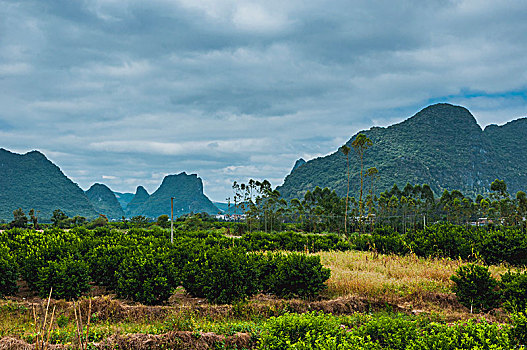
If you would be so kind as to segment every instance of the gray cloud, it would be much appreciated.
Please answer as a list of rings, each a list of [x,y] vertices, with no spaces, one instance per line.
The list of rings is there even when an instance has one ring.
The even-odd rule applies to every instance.
[[[206,193],[218,201],[230,195],[231,182],[264,177],[279,185],[298,157],[308,159],[332,152],[357,131],[376,125],[385,126],[408,117],[431,102],[447,101],[468,106],[481,124],[500,123],[526,115],[527,81],[526,61],[527,53],[527,5],[521,2],[501,2],[466,0],[388,1],[305,1],[153,0],[96,0],[74,1],[0,0],[0,147],[22,152],[39,148],[85,189],[95,182],[104,182],[116,191],[133,191],[137,185],[144,185],[151,193],[160,183],[164,175],[182,172],[197,173],[204,179]]]

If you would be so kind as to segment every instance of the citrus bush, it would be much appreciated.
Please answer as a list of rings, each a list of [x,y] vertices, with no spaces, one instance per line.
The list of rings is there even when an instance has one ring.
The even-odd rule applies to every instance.
[[[164,256],[155,251],[150,252],[145,249],[133,251],[126,256],[115,273],[115,278],[117,282],[115,290],[118,296],[122,298],[127,298],[148,305],[152,305],[166,302],[175,288],[171,283],[174,273],[172,264],[164,259]]]
[[[10,295],[16,293],[17,289],[18,291],[17,284],[18,274],[18,270],[15,257],[12,254],[9,248],[4,243],[0,243],[0,296]]]
[[[328,286],[324,283],[330,278],[330,270],[322,266],[319,256],[310,256],[303,254],[296,253],[284,254],[279,253],[277,254],[269,254],[267,257],[268,261],[262,268],[266,269],[261,275],[268,275],[263,281],[263,286],[264,290],[278,296],[287,298],[296,297],[307,299],[315,297]]]
[[[496,289],[498,284],[497,280],[492,277],[488,267],[471,263],[459,267],[454,275],[451,276],[451,280],[455,282],[454,291],[461,304],[477,312],[490,310],[497,306],[499,299],[499,293]]]
[[[248,253],[245,249],[239,248],[224,249],[216,248],[212,248],[198,254],[186,264],[183,270],[183,286],[187,292],[194,296],[207,298],[208,302],[223,304],[231,303],[245,299],[257,293],[259,289],[258,272],[257,266],[258,260],[258,256],[253,253]]]
[[[90,278],[88,270],[88,264],[78,258],[70,256],[64,259],[53,261],[49,261],[47,265],[39,268],[37,274],[38,278],[36,284],[38,292],[41,297],[47,297],[52,287],[53,289],[53,298],[63,298],[69,300],[78,298],[85,293],[90,290]]]
[[[510,311],[522,311],[527,309],[527,270],[522,273],[509,271],[502,275],[501,274],[500,289],[501,297],[505,308]]]

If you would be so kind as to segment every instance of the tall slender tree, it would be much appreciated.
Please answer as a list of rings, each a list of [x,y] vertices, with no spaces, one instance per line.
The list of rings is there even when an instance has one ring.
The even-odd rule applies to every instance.
[[[352,146],[360,159],[360,189],[359,202],[359,206],[361,217],[364,215],[364,205],[362,200],[363,196],[363,170],[364,166],[363,164],[365,151],[373,144],[372,140],[365,135],[361,133],[359,133],[356,138],[352,142]]]
[[[349,157],[350,147],[345,144],[344,145],[340,147],[340,151],[346,156],[347,162],[347,186],[346,199],[345,206],[344,231],[347,236],[347,222],[348,206],[349,190],[350,178],[349,161]]]

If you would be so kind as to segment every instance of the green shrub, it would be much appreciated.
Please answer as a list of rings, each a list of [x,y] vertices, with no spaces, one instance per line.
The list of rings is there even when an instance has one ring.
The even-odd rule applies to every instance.
[[[496,307],[499,300],[499,294],[496,290],[497,286],[497,281],[492,277],[488,268],[480,265],[472,264],[473,263],[462,266],[459,267],[455,274],[451,276],[451,280],[455,282],[454,291],[460,303],[477,312],[482,311],[488,311]]]
[[[70,256],[82,256],[82,249],[83,245],[87,240],[80,237],[73,232],[66,232],[59,229],[55,228],[44,232],[24,231],[13,237],[13,251],[16,251],[17,261],[19,262],[22,276],[32,290],[38,290],[37,283],[39,278],[38,274],[40,269],[48,266],[48,261],[54,261],[68,258]]]
[[[114,245],[110,244],[101,244],[96,247],[88,254],[88,258],[91,278],[96,284],[103,285],[113,290],[115,290],[117,286],[117,279],[115,278],[115,274],[123,260],[131,249],[130,247],[119,244]]]
[[[331,350],[365,349],[418,350],[458,350],[486,349],[503,350],[516,348],[521,349],[513,338],[511,328],[507,325],[488,323],[484,321],[470,320],[462,323],[444,324],[405,315],[390,315],[368,316],[363,315],[341,316],[313,312],[302,314],[288,314],[278,317],[271,317],[263,327],[258,345],[258,349],[272,350],[276,349]],[[523,330],[520,325],[517,330],[518,334]]]
[[[117,280],[116,291],[117,295],[122,298],[128,298],[147,305],[152,305],[162,303],[168,300],[174,287],[170,282],[173,278],[173,266],[169,261],[165,261],[163,255],[156,251],[148,251],[144,249],[133,251],[125,257],[115,274],[115,279]]]
[[[502,227],[498,230],[494,230],[487,234],[481,243],[480,252],[482,256],[487,264],[499,264],[503,262],[507,262],[513,265],[527,265],[527,238],[520,228],[512,228]]]
[[[527,271],[522,273],[518,272],[514,273],[514,272],[509,271],[502,275],[501,274],[500,288],[503,304],[505,308],[511,311],[522,311],[527,309]]]
[[[327,287],[325,283],[330,276],[330,270],[322,266],[319,256],[310,256],[303,254],[296,253],[284,254],[279,253],[277,254],[270,254],[265,267],[260,267],[266,270],[262,275],[267,275],[263,283],[264,290],[281,297],[291,297],[310,298],[315,297]]]
[[[379,228],[375,230],[371,237],[373,241],[378,252],[388,254],[392,253],[405,255],[410,252],[408,245],[404,240],[404,236],[395,231],[389,227]]]
[[[524,311],[511,314],[512,323],[513,325],[512,331],[512,335],[521,345],[527,346],[527,309]]]
[[[273,350],[274,349],[293,349],[298,348],[313,349],[318,340],[328,337],[335,338],[335,342],[341,342],[345,332],[341,331],[339,320],[331,315],[321,313],[311,312],[304,314],[288,314],[278,317],[272,317],[266,322],[261,334],[259,344],[259,349]]]
[[[53,288],[53,296],[56,298],[63,298],[69,300],[78,298],[85,293],[90,290],[90,279],[89,275],[88,264],[73,257],[69,257],[65,259],[48,262],[47,266],[40,267],[38,271],[38,278],[36,285],[38,292],[41,297],[48,297],[51,288]]]
[[[17,292],[18,269],[15,258],[12,254],[9,248],[4,243],[0,243],[0,296],[11,295]]]
[[[253,253],[247,253],[245,249],[239,248],[222,249],[220,248],[212,248],[198,254],[187,263],[183,271],[183,286],[187,292],[196,297],[204,297],[213,303],[227,304],[246,299],[258,292],[260,284],[258,280],[258,265],[259,257]]]

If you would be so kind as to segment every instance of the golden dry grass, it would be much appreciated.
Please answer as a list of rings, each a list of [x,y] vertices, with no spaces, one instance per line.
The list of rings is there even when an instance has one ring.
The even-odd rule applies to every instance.
[[[328,282],[327,297],[335,297],[353,295],[376,298],[380,297],[386,300],[396,300],[409,295],[421,295],[433,293],[451,293],[453,282],[449,279],[459,266],[465,263],[464,261],[439,258],[420,258],[413,255],[404,256],[376,254],[371,252],[351,251],[347,252],[321,252],[316,254],[320,256],[323,265],[331,269],[331,276]],[[491,266],[490,270],[496,278],[507,270],[507,266]]]

